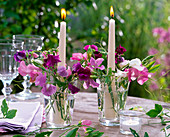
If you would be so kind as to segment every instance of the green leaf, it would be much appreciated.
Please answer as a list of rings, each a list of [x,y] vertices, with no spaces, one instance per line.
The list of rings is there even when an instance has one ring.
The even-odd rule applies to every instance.
[[[48,131],[46,132],[39,133],[34,137],[49,137],[53,131]]]
[[[23,34],[25,34],[30,35],[32,32],[32,28],[31,27],[27,27],[24,31]]]
[[[154,73],[159,69],[160,65],[161,64],[158,64],[152,67],[147,71],[150,73]]]
[[[15,135],[12,137],[25,137],[27,136],[21,135]]]
[[[144,137],[149,137],[148,133],[146,132],[145,131]]]
[[[108,75],[112,75],[112,68],[110,66],[108,70]]]
[[[166,128],[166,129],[170,129],[170,125],[169,124]]]
[[[17,13],[10,11],[5,11],[4,14],[6,17],[12,17],[19,20],[20,18],[20,17]]]
[[[88,6],[86,7],[90,7],[92,5],[92,1],[87,1],[83,2]]]
[[[142,60],[142,65],[147,65],[150,60],[155,56],[153,55],[149,55],[151,56],[148,56]]]
[[[76,133],[79,128],[76,128],[74,129],[69,132],[68,133],[65,137],[75,137],[76,135]]]
[[[156,61],[153,61],[149,63],[146,67],[148,70],[151,68]]]
[[[138,133],[136,131],[131,128],[130,129],[131,133],[135,136],[133,137],[140,137]]]
[[[160,113],[163,109],[163,107],[161,105],[157,104],[155,104],[155,110],[156,110]]]
[[[11,119],[15,117],[16,115],[17,110],[12,109],[14,110],[9,110],[6,116],[6,118]]]
[[[160,114],[163,109],[163,107],[161,105],[157,104],[155,104],[155,109],[152,109],[145,114],[149,116],[152,118],[156,117]]]
[[[2,101],[1,110],[3,114],[3,116],[6,116],[9,108],[8,107],[5,99]]]
[[[97,132],[93,132],[91,133],[92,137],[101,137],[104,133],[105,132],[95,131]]]
[[[157,117],[160,112],[156,111],[158,110],[152,109],[145,114],[149,116],[152,118]]]
[[[86,131],[85,134],[90,133],[94,131],[93,128],[89,128],[91,127],[87,128],[86,127]]]

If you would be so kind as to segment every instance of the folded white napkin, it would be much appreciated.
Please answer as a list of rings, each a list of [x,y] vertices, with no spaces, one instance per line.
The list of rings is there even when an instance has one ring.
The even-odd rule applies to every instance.
[[[0,129],[11,131],[14,131],[24,133],[29,132],[34,130],[36,126],[34,125],[37,124],[39,126],[41,126],[42,120],[43,111],[43,107],[42,106],[41,107],[39,102],[9,102],[8,107],[9,105],[9,110],[14,109],[16,109],[17,110],[16,115],[13,119],[0,119]],[[0,104],[0,106],[2,102],[1,100]]]

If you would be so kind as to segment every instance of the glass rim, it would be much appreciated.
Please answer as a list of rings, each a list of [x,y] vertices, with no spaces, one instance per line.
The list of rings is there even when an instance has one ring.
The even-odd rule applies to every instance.
[[[8,45],[12,44],[10,45],[15,44],[22,44],[23,46],[24,42],[22,40],[8,39],[0,39],[0,45]]]
[[[119,112],[120,116],[124,116],[135,117],[139,117],[144,115],[146,113],[143,112],[131,110],[122,110]]]
[[[30,35],[20,34],[16,34],[18,35],[13,35],[13,39],[17,39],[28,40],[33,40],[31,39],[36,40],[43,40],[44,38],[44,36],[36,35]]]

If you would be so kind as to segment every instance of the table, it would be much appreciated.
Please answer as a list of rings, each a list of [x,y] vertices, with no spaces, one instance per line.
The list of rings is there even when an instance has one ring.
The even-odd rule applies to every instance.
[[[127,135],[122,135],[119,131],[119,127],[106,127],[99,124],[98,119],[98,113],[97,98],[97,94],[95,93],[87,93],[81,92],[83,93],[78,93],[76,96],[74,111],[73,118],[73,124],[77,124],[78,122],[79,121],[84,119],[89,120],[91,120],[93,124],[91,125],[94,127],[98,130],[102,132],[104,132],[104,136],[107,137],[128,137]],[[133,97],[128,96],[127,102],[126,109],[128,109],[132,107],[139,106],[143,107],[146,110],[148,110],[155,107],[154,106],[155,103],[163,105],[163,107],[170,108],[170,104],[162,102],[145,99],[141,98]],[[147,125],[143,125],[140,134],[141,137],[143,137],[145,132],[148,132],[149,136],[150,137],[165,137],[164,132],[160,132],[160,131],[164,126],[160,125],[162,124],[157,124],[155,125],[150,125],[152,126]],[[62,131],[56,130],[58,131],[54,131],[50,137],[58,137],[63,131]],[[43,96],[44,95],[40,94],[42,96],[38,99],[32,100],[29,101],[40,101],[42,104],[43,102]],[[152,122],[156,122],[160,119],[150,119],[148,116],[148,119],[143,120],[144,123],[148,122],[146,121],[148,120],[152,120]],[[5,137],[12,137],[12,135],[0,135],[0,136]],[[83,134],[83,130],[80,130],[80,133]],[[129,137],[132,136],[133,135],[129,135]]]

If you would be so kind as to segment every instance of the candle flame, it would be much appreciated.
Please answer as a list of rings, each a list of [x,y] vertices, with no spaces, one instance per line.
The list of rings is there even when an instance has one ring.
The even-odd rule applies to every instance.
[[[61,10],[61,19],[64,20],[65,20],[66,16],[66,11],[63,7]]]
[[[111,6],[110,9],[110,15],[113,19],[114,16],[114,13],[113,6]]]

